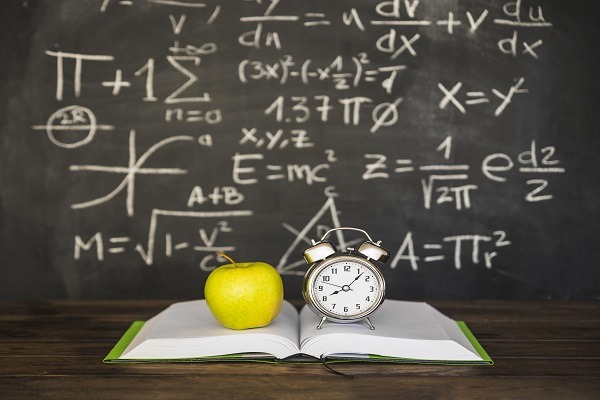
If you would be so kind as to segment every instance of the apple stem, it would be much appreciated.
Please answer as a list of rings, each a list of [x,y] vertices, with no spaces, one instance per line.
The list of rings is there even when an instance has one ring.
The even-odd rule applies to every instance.
[[[222,257],[226,259],[230,262],[237,267],[239,267],[235,261],[229,256],[223,252],[219,251],[218,250],[217,255]]]

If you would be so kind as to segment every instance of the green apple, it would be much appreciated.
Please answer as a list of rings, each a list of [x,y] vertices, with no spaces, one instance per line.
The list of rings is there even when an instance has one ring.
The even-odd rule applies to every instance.
[[[271,323],[280,312],[283,302],[283,283],[280,275],[276,269],[270,265],[263,262],[255,262],[237,263],[225,254],[219,254],[229,260],[231,264],[222,265],[211,272],[205,284],[204,293],[209,309],[220,324],[227,328],[238,330],[263,327]]]

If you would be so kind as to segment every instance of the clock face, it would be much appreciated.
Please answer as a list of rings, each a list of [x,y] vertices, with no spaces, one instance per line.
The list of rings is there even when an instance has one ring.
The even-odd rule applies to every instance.
[[[382,301],[385,289],[383,277],[377,268],[368,262],[357,257],[347,256],[339,256],[319,264],[309,278],[307,284],[307,288],[314,306],[324,315],[335,319],[346,320],[352,320],[365,317],[377,308]]]

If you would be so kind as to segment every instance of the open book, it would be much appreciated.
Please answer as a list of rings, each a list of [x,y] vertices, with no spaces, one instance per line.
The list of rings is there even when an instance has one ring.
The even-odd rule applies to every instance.
[[[465,325],[448,318],[427,303],[387,300],[369,317],[376,329],[371,331],[365,322],[342,324],[326,322],[321,329],[316,329],[321,319],[305,306],[299,314],[289,302],[285,301],[278,317],[267,327],[245,330],[231,330],[223,327],[214,319],[204,299],[173,304],[146,322],[136,321],[103,361],[108,362],[224,361],[242,360],[307,361],[318,359],[388,362],[412,362],[462,364],[491,364],[492,361]]]

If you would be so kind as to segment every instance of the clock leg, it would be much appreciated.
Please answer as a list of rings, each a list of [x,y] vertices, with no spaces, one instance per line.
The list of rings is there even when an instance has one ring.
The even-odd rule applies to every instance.
[[[324,323],[326,319],[326,317],[322,317],[321,321],[320,322],[317,327],[318,330],[321,329],[321,328]]]
[[[366,320],[365,321],[368,325],[371,330],[374,330],[375,328],[372,324],[368,317],[364,319]]]

